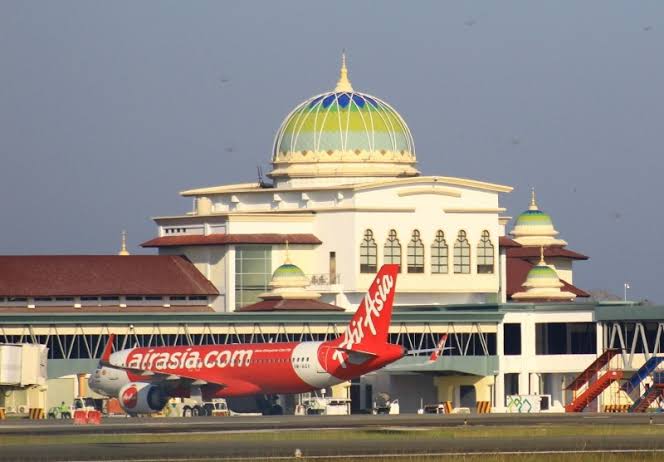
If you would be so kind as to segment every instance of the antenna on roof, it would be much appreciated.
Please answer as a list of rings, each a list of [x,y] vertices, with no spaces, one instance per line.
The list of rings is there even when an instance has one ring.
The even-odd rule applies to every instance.
[[[259,186],[262,188],[272,188],[275,186],[271,183],[267,183],[264,178],[263,176],[262,167],[259,165],[257,165],[257,173]]]

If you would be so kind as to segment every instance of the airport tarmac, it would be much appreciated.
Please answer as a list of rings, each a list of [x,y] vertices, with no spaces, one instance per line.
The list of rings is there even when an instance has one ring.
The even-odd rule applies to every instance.
[[[646,425],[664,426],[664,415],[636,414],[585,414],[544,414],[428,415],[372,416],[368,415],[346,416],[297,416],[169,418],[106,418],[100,426],[74,426],[72,422],[49,421],[7,420],[0,422],[0,460],[68,460],[77,461],[100,460],[219,460],[236,457],[263,459],[290,456],[298,449],[306,456],[388,454],[533,452],[544,451],[611,451],[616,450],[661,451],[664,459],[664,438],[641,435],[626,435],[614,434],[610,436],[585,435],[581,430],[578,435],[535,438],[529,436],[507,437],[498,436],[446,438],[428,436],[413,438],[355,438],[342,440],[313,438],[308,434],[312,428],[322,432],[326,429],[372,429],[378,432],[444,427],[491,427],[558,425]],[[114,441],[112,436],[121,434],[162,435],[161,441]],[[27,445],[1,444],[3,439],[19,436],[37,437]],[[273,439],[257,433],[270,433],[277,431],[290,432],[287,439]],[[84,441],[74,436],[83,434],[105,436]],[[52,441],[54,436],[68,440],[67,445]],[[239,438],[221,437],[229,434],[239,434]],[[208,435],[202,440],[196,437],[202,434]],[[246,435],[256,433],[255,438]],[[44,436],[44,444],[38,441]]]
[[[100,425],[89,425],[77,426],[70,420],[42,420],[12,419],[0,421],[0,435],[17,434],[43,435],[47,434],[116,433],[130,433],[138,431],[143,433],[196,432],[221,432],[225,431],[346,428],[379,428],[387,426],[420,427],[438,427],[468,425],[484,425],[488,426],[591,423],[606,424],[664,424],[664,414],[649,413],[645,414],[611,413],[563,413],[559,414],[542,413],[538,414],[462,414],[444,415],[428,414],[323,416],[251,416],[175,418],[146,418],[104,417]]]

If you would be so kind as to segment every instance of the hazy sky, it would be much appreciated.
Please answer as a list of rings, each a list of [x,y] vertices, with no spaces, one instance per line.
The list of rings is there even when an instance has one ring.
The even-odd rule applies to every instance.
[[[150,217],[184,213],[192,204],[177,194],[183,189],[255,179],[256,164],[268,165],[273,137],[284,116],[300,101],[335,86],[341,48],[347,49],[353,87],[386,100],[402,114],[413,132],[420,169],[424,174],[466,177],[510,185],[516,189],[501,199],[512,217],[527,207],[530,187],[535,185],[541,208],[550,214],[569,247],[592,258],[575,266],[575,283],[585,289],[607,289],[622,296],[623,282],[631,283],[630,297],[664,302],[664,212],[661,182],[664,171],[664,1],[365,2],[50,1],[0,0],[0,254],[117,253],[121,229],[128,229],[132,252],[151,253],[136,246],[156,234]]]

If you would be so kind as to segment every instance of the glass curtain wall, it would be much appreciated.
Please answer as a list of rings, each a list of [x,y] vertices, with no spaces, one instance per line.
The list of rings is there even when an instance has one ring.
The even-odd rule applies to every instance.
[[[259,301],[258,295],[268,291],[268,287],[271,277],[271,246],[250,245],[252,246],[237,246],[235,249],[235,309]]]

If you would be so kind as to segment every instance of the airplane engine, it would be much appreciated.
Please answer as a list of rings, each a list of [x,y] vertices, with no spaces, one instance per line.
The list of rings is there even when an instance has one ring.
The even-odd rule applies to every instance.
[[[161,388],[149,383],[137,382],[127,384],[120,389],[119,395],[119,401],[124,411],[131,415],[136,414],[147,414],[159,412],[164,408],[168,401],[169,397]]]

